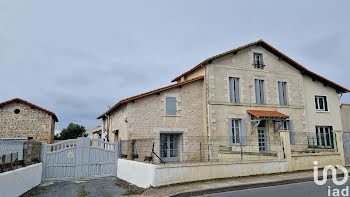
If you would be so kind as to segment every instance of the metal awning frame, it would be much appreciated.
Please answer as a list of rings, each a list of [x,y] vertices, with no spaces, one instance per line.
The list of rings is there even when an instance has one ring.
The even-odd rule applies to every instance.
[[[250,115],[251,129],[251,133],[255,132],[254,131],[259,125],[262,120],[272,120],[276,122],[280,122],[284,120],[288,120],[288,118],[278,117],[268,117],[256,118],[252,118],[256,116]],[[275,131],[279,131],[277,130],[279,130],[282,125],[280,124],[278,128],[276,129],[275,127]],[[255,121],[255,126],[254,124]]]

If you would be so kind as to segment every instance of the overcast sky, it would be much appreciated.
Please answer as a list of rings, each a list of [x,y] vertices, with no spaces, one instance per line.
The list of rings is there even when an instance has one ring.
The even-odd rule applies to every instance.
[[[62,129],[72,122],[84,125],[88,130],[100,124],[97,117],[121,99],[171,84],[172,79],[209,57],[247,43],[262,39],[311,70],[350,89],[349,67],[350,25],[349,1],[293,1],[289,4],[284,1],[215,1],[194,0],[158,1],[119,1],[115,0],[91,1],[87,0],[33,1],[0,0],[0,102],[19,97],[54,112],[58,117],[57,129]],[[350,95],[343,95],[342,102],[350,102]]]

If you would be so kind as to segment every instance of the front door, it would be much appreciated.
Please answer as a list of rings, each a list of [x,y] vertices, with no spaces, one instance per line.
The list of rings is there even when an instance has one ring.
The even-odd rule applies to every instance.
[[[174,162],[179,161],[179,152],[178,147],[179,135],[171,134],[161,134],[160,139],[161,146],[160,149],[161,155],[161,159],[165,162]]]
[[[265,127],[258,127],[258,138],[259,152],[266,152],[267,150],[267,144],[266,129]]]

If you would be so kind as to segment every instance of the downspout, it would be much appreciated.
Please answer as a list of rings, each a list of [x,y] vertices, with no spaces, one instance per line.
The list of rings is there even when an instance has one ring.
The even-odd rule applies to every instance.
[[[108,141],[108,136],[110,124],[109,121],[110,123],[110,115],[109,117],[106,113],[105,116],[107,118],[106,129],[106,133],[103,137],[105,141]]]

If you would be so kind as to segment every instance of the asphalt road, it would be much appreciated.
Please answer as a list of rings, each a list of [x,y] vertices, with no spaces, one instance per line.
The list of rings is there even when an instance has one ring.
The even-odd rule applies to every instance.
[[[350,178],[344,186],[335,186],[330,178],[325,185],[321,186],[316,185],[313,181],[309,182],[297,183],[285,185],[276,186],[260,188],[243,190],[230,192],[211,194],[212,195],[203,195],[206,197],[245,197],[275,197],[273,196],[280,197],[328,197],[328,186],[331,186],[331,190],[336,188],[341,190],[348,186],[350,187]],[[340,192],[339,196],[346,196],[350,196],[350,188],[348,194],[342,195]],[[330,197],[331,196],[338,196],[331,193]]]

